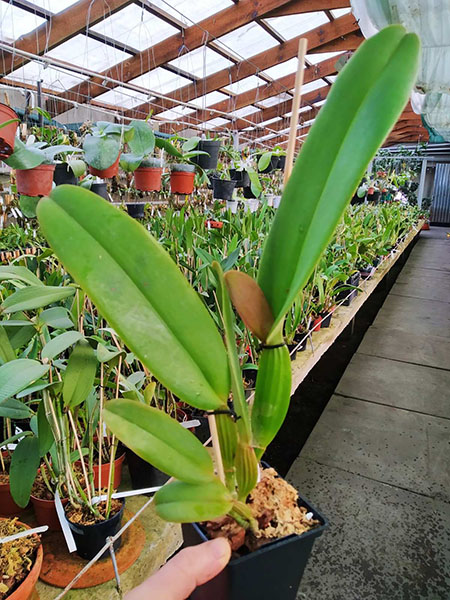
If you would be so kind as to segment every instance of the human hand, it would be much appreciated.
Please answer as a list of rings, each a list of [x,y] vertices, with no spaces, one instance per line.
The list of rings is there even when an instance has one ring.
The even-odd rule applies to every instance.
[[[231,555],[231,549],[229,543],[223,538],[217,538],[210,541],[184,549],[171,559],[157,572],[146,580],[140,585],[126,594],[125,600],[185,600],[194,590],[198,586],[212,579],[227,565]]]

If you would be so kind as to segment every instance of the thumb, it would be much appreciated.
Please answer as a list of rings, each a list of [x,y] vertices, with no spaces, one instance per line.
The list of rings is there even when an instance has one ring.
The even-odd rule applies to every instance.
[[[185,600],[193,591],[196,587],[205,583],[222,571],[230,559],[231,551],[229,543],[223,538],[217,538],[202,544],[183,549],[156,573],[126,595],[124,600],[174,600]]]

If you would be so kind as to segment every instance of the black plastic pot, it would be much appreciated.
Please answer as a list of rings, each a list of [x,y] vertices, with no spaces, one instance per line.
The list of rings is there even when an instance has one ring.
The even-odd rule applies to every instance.
[[[250,187],[250,179],[247,171],[243,170],[244,171],[239,171],[235,169],[230,169],[230,178],[236,182],[236,188],[241,188]]]
[[[330,326],[332,315],[332,313],[324,313],[320,315],[322,319],[321,324],[321,328],[327,328]]]
[[[145,205],[147,204],[140,202],[142,203],[126,203],[126,206],[128,214],[132,217],[136,219],[143,219],[145,215]]]
[[[267,167],[263,170],[257,170],[261,173],[270,173],[274,170],[278,168],[279,160],[280,157],[276,156],[272,156],[270,161]]]
[[[78,185],[78,179],[74,174],[70,166],[65,163],[60,164],[56,164],[53,177],[53,180],[56,186],[64,184],[74,185]]]
[[[133,489],[143,489],[143,488],[160,486],[164,485],[170,477],[152,465],[142,459],[127,447],[126,452],[127,461]]]
[[[221,144],[221,140],[201,140],[198,145],[196,149],[200,151],[206,152],[210,155],[204,155],[194,156],[191,160],[196,164],[206,170],[209,169],[216,169],[218,161],[218,157],[219,151]]]
[[[107,538],[115,535],[120,530],[125,503],[123,500],[121,510],[108,520],[92,525],[86,525],[73,524],[66,518],[73,535],[75,543],[77,547],[77,554],[82,558],[89,560],[93,558],[101,549],[105,544]],[[115,551],[121,546],[121,538],[115,541],[113,546]],[[101,559],[111,555],[108,550],[103,553]]]
[[[254,552],[232,559],[225,569],[213,579],[195,590],[191,596],[191,600],[295,600],[300,582],[315,540],[321,535],[328,524],[325,518],[316,511],[306,500],[299,498],[299,505],[306,507],[321,524],[315,529],[309,531],[300,536],[294,534],[267,544]],[[205,533],[198,524],[183,525],[184,546],[196,545],[207,540]]]
[[[109,198],[107,190],[107,184],[105,183],[92,183],[91,187],[91,191],[102,197],[106,200],[109,200]]]
[[[213,197],[216,199],[231,201],[232,197],[236,184],[236,182],[231,180],[224,180],[215,178],[212,180],[213,188]]]
[[[249,186],[250,187],[245,187],[243,188],[243,192],[244,198],[249,199],[254,199],[258,198],[253,194],[251,187]]]
[[[291,361],[294,361],[296,358],[298,349],[297,346],[298,344],[295,342],[291,344],[287,344],[290,356]]]
[[[286,162],[286,157],[285,155],[277,157],[279,158],[277,168],[283,171],[284,171]]]

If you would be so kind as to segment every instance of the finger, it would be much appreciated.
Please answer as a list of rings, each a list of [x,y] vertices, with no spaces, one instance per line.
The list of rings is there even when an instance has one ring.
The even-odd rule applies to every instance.
[[[218,538],[211,541],[184,549],[173,558],[156,573],[125,596],[125,600],[185,600],[196,587],[210,580],[223,570],[231,557],[231,549],[229,543],[223,538]]]

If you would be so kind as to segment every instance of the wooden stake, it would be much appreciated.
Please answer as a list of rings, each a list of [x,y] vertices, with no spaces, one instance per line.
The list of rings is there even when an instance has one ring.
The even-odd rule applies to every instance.
[[[222,458],[220,447],[219,439],[215,417],[214,415],[208,414],[208,422],[210,430],[211,437],[213,450],[215,456],[215,460],[217,471],[218,476],[222,483],[225,483],[225,476]]]
[[[285,167],[284,176],[284,185],[286,185],[292,171],[296,142],[299,113],[301,98],[301,89],[303,85],[304,75],[304,65],[307,48],[307,39],[302,37],[299,41],[298,58],[298,66],[296,75],[294,95],[292,106],[292,111],[290,123],[290,130]]]

